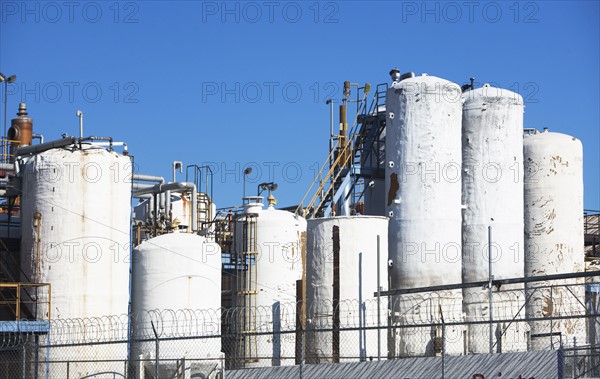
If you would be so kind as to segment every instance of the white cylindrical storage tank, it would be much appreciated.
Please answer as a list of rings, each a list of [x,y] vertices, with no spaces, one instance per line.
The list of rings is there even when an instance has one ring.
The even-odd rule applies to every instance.
[[[462,221],[462,270],[463,284],[489,280],[489,228],[491,225],[492,249],[491,267],[494,279],[521,278],[524,274],[523,224],[523,101],[519,94],[485,84],[483,87],[468,91],[463,94],[462,145],[463,168],[462,187],[463,214]],[[495,288],[492,298],[492,319],[512,320],[525,317],[519,313],[524,299],[523,284]],[[519,322],[494,325],[494,351],[517,351],[526,349],[526,332]],[[479,287],[463,289],[463,305],[466,321],[489,321],[489,290]],[[468,341],[467,348],[469,353],[489,353],[489,324],[471,324],[468,328]],[[495,339],[501,334],[504,341]]]
[[[176,232],[155,237],[141,243],[133,252],[132,305],[133,339],[154,339],[152,321],[161,338],[203,336],[215,336],[220,334],[221,315],[220,311],[221,293],[221,253],[219,245],[195,234]],[[194,361],[194,359],[220,358],[221,346],[220,338],[212,338],[200,347],[197,339],[169,341],[160,341],[161,375],[177,373],[177,360],[186,359],[186,371],[191,370],[191,375],[200,374],[209,377],[210,372],[202,372],[202,368],[197,364],[215,363],[219,361]],[[141,359],[135,365],[137,373],[144,370],[153,374],[155,369],[154,363],[156,347],[154,342],[132,342],[132,360]]]
[[[533,276],[582,272],[584,268],[583,195],[583,155],[581,142],[574,137],[559,133],[543,132],[524,136],[525,179],[524,184],[525,220],[525,276]],[[585,292],[582,279],[569,279],[557,281],[545,281],[528,283],[526,287],[529,300],[526,307],[527,318],[544,318],[586,314],[582,304]],[[582,317],[551,321],[531,321],[531,348],[538,349],[556,348],[560,343],[561,337],[563,344],[572,343],[573,337],[577,338],[578,344],[586,344],[585,321]]]
[[[240,309],[236,312],[238,332],[245,334],[236,347],[233,365],[249,367],[294,365],[296,358],[296,323],[297,281],[302,280],[303,258],[305,251],[306,229],[306,220],[290,212],[274,209],[275,199],[271,197],[268,209],[263,208],[262,197],[249,197],[242,213],[237,219],[235,225],[235,250],[238,258],[244,267],[239,267],[234,290],[235,294],[234,303]],[[268,333],[260,336],[254,333]]]
[[[379,303],[373,293],[377,291],[378,280],[378,251],[377,240],[379,236],[379,270],[381,291],[388,290],[387,265],[387,241],[388,221],[386,217],[368,216],[343,216],[308,220],[306,270],[306,362],[311,363],[362,361],[380,356],[386,360],[388,353],[387,332],[385,328],[379,332],[375,329],[361,329],[376,327],[380,325],[384,328],[388,325],[388,306],[387,297],[382,297]],[[355,328],[351,331],[338,331],[345,328]],[[319,329],[328,330],[319,333]]]
[[[128,313],[129,292],[130,240],[131,161],[129,157],[101,148],[83,145],[83,149],[73,146],[63,149],[53,149],[25,158],[21,166],[23,192],[21,201],[22,233],[21,251],[22,267],[25,276],[22,280],[51,284],[51,310],[39,298],[36,312],[38,319],[85,319],[110,315],[123,315]],[[53,349],[50,353],[62,359],[88,360],[121,359],[126,353],[126,347],[110,349],[99,346],[95,347],[83,346],[62,353]],[[69,375],[74,376],[91,375],[89,365],[73,363]],[[93,366],[101,371],[124,371],[120,361],[116,368],[107,363],[105,367]],[[54,377],[62,377],[65,373],[58,372],[49,374]]]
[[[393,83],[386,93],[386,204],[389,218],[389,257],[394,264],[390,272],[392,289],[404,289],[461,283],[461,127],[462,107],[461,90],[457,84],[436,77],[423,75]],[[436,323],[440,321],[440,307],[446,320],[452,319],[459,320],[462,316],[461,307],[462,297],[460,289],[435,293],[397,296],[393,298],[393,321],[398,325],[395,344],[391,354],[395,356],[415,356],[432,355],[438,351],[441,330],[408,327],[414,323]],[[446,343],[447,353],[463,353],[462,331],[446,331],[458,334]]]

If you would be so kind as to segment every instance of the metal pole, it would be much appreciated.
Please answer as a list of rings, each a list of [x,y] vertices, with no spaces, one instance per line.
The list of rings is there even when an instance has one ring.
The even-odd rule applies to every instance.
[[[553,335],[554,331],[553,330],[554,322],[552,321],[554,305],[553,292],[553,288],[551,285],[550,290],[550,304],[553,304],[550,308],[550,340],[551,344],[550,349],[554,351],[554,346]]]
[[[155,379],[159,379],[159,340],[153,321],[151,321],[151,325],[155,336]]]
[[[361,362],[366,360],[365,347],[365,342],[363,337],[363,333],[364,329],[363,328],[364,324],[363,311],[362,288],[362,252],[359,252],[359,257],[358,280],[358,286],[359,290],[358,295],[359,329],[359,359]]]
[[[380,296],[381,291],[380,276],[380,235],[377,235],[377,263],[376,261],[377,267],[377,357],[379,362],[381,359],[381,318],[380,320],[381,315]]]
[[[225,365],[226,356],[224,352],[222,352],[221,371],[221,378],[224,379],[226,378]]]
[[[330,132],[329,145],[330,167],[331,168],[333,164],[333,156],[332,152],[333,148],[334,128],[334,114],[333,99],[328,99],[325,104],[329,104],[330,108]]]
[[[299,379],[303,379],[303,370],[305,358],[305,328],[303,324],[301,327],[301,356],[299,368]]]
[[[37,333],[35,336],[35,342],[34,361],[34,379],[38,379],[38,375],[39,367],[38,369],[39,359],[39,336]]]
[[[489,281],[488,285],[489,299],[489,353],[493,355],[493,310],[492,306],[493,300],[493,293],[492,287],[493,283],[492,260],[492,228],[491,224],[488,228],[488,267]]]
[[[446,344],[445,323],[441,305],[439,303],[438,305],[440,316],[442,323],[442,379],[445,379],[445,360]]]
[[[443,318],[442,319],[442,379],[445,379],[445,364],[446,344],[446,332],[445,334],[446,329],[445,322]]]
[[[22,352],[22,378],[26,378],[27,377],[26,373],[26,369],[27,363],[26,365],[27,346],[29,341],[23,343]]]
[[[573,378],[577,378],[576,373],[576,360],[577,356],[576,343],[576,337],[573,337],[573,361],[572,376]]]
[[[82,111],[78,110],[76,112],[76,116],[78,117],[79,121],[79,129],[80,139],[84,138],[83,137],[83,115]]]
[[[6,79],[4,83],[4,132],[3,137],[5,140],[3,144],[3,161],[5,164],[8,160],[7,159],[7,145],[8,141],[7,134],[7,95],[8,79]]]

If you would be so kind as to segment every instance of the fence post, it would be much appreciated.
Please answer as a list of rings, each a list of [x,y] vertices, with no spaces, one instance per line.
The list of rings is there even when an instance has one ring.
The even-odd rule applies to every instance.
[[[445,379],[445,363],[446,343],[445,322],[441,305],[439,304],[438,304],[440,316],[442,324],[442,344],[441,348],[442,352],[442,374],[441,379]]]
[[[299,379],[303,379],[303,369],[305,358],[305,329],[302,325],[300,337],[301,335],[301,353],[300,351],[301,356],[299,368]]]
[[[39,354],[39,336],[37,333],[35,336],[35,341],[34,360],[34,379],[38,379],[38,374]]]
[[[224,379],[225,379],[226,375],[225,371],[226,357],[225,353],[223,351],[221,357],[221,378]]]
[[[488,285],[489,305],[489,353],[493,355],[493,292],[493,282],[492,259],[492,227],[490,224],[488,227],[488,269],[489,281]]]
[[[376,261],[377,269],[377,357],[379,362],[381,359],[381,294],[380,296],[381,290],[381,286],[380,279],[381,281],[380,272],[380,235],[377,235],[377,263]]]
[[[159,379],[160,378],[159,369],[159,340],[153,321],[151,321],[151,325],[155,336],[155,379]]]
[[[26,378],[27,377],[26,372],[27,365],[26,363],[27,347],[29,338],[27,338],[22,347],[22,378]]]
[[[576,337],[573,337],[573,368],[572,370],[573,374],[573,378],[576,378],[576,361],[577,355],[576,346]]]

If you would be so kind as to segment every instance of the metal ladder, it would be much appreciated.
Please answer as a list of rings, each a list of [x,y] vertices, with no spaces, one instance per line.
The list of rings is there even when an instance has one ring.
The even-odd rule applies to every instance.
[[[249,213],[241,215],[242,229],[242,243],[241,250],[238,254],[239,258],[235,261],[242,266],[237,271],[236,285],[238,298],[242,303],[237,305],[242,309],[238,330],[240,338],[239,345],[238,357],[243,358],[243,362],[254,362],[258,361],[257,331],[256,308],[257,304],[256,299],[258,292],[257,284],[258,275],[256,262],[258,253],[257,246],[257,222],[258,214]]]
[[[208,194],[203,192],[198,192],[197,195],[197,226],[198,230],[203,230],[210,226],[213,219],[212,214],[212,200]]]

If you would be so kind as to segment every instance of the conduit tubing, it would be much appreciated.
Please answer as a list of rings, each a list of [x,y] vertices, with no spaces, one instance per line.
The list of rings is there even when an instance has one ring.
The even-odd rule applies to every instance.
[[[132,177],[133,181],[137,181],[154,182],[162,184],[166,183],[164,177],[141,174],[134,174]],[[170,196],[170,192],[165,193],[160,193],[160,198],[158,202],[160,208],[165,209],[169,217],[169,221],[171,221]],[[134,184],[134,198],[135,196],[135,190],[142,188],[135,188],[135,182]]]
[[[133,196],[138,196],[146,194],[159,194],[164,193],[168,191],[179,192],[186,192],[191,190],[192,194],[192,213],[191,228],[192,232],[197,231],[197,190],[195,184],[188,182],[177,182],[173,183],[160,183],[151,187],[138,189],[133,191]]]
[[[57,140],[43,143],[35,145],[19,147],[15,152],[15,156],[21,156],[40,153],[52,149],[65,147],[71,145],[76,144],[78,140],[76,137],[68,137]]]

